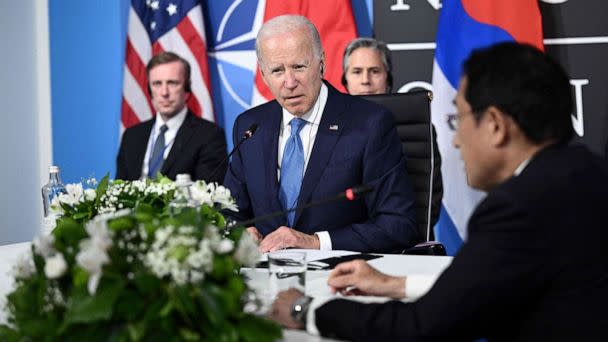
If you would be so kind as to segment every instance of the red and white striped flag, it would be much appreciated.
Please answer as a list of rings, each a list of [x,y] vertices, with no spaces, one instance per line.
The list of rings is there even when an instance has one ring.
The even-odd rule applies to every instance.
[[[210,77],[207,60],[206,41],[202,8],[199,0],[132,0],[128,22],[128,33],[124,74],[121,119],[121,131],[129,127],[151,118],[155,112],[151,104],[145,67],[149,60],[156,54],[163,51],[175,52],[189,62],[191,66],[191,74],[192,94],[187,104],[190,110],[197,115],[212,122],[216,122],[210,91]]]

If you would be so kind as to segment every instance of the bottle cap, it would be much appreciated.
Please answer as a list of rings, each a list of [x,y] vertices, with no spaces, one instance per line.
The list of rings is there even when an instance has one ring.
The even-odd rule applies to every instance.
[[[51,165],[50,167],[49,165],[49,173],[59,173],[60,168],[59,167],[55,165]]]

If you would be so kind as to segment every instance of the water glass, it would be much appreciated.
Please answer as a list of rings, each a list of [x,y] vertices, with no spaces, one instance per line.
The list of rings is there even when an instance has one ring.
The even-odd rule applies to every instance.
[[[279,292],[286,290],[290,288],[295,288],[305,293],[305,278],[307,265],[305,252],[292,252],[283,250],[281,251],[272,252],[268,254],[269,286],[269,296],[271,300],[275,299]]]

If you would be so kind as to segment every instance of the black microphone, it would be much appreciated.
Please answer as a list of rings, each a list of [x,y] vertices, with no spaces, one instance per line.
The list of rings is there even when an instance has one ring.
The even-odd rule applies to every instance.
[[[301,206],[296,206],[286,210],[282,210],[271,213],[265,215],[242,221],[232,221],[226,224],[226,229],[228,230],[239,225],[247,227],[254,223],[264,221],[274,217],[281,216],[293,211],[300,210],[336,201],[344,200],[351,201],[359,199],[364,195],[372,191],[373,187],[365,184],[351,187],[340,193],[334,196],[307,203]]]
[[[213,171],[209,177],[208,178],[209,180],[213,179],[213,178],[234,152],[236,152],[239,146],[245,141],[253,136],[256,131],[258,127],[257,123],[253,123],[244,133],[240,141],[235,145],[231,151]]]

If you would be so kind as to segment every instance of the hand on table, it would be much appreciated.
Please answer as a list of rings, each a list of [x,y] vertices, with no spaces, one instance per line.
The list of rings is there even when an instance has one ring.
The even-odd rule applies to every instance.
[[[328,283],[333,293],[339,292],[343,295],[354,295],[385,296],[395,299],[399,299],[405,296],[405,277],[395,277],[384,274],[378,271],[363,260],[355,260],[348,262],[338,264],[330,274],[328,279]]]
[[[289,248],[318,249],[320,248],[319,238],[315,235],[309,235],[285,226],[281,226],[263,239],[260,244],[260,250],[262,253],[275,251],[277,250]]]

